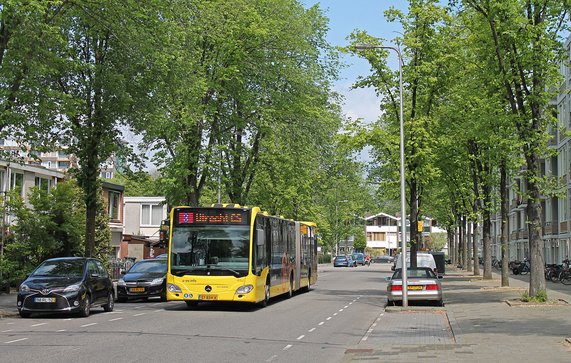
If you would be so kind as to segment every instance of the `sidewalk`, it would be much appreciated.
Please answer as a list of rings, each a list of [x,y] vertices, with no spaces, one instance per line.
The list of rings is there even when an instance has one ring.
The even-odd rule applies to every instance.
[[[571,303],[571,288],[555,290],[549,289],[555,285],[547,282],[549,300],[559,300],[558,305],[526,306],[519,304],[509,304],[504,301],[519,298],[528,288],[529,282],[510,277],[510,287],[501,288],[500,276],[494,273],[493,280],[485,281],[464,271],[451,269],[443,279],[445,308],[412,307],[408,309],[388,307],[376,320],[358,345],[347,350],[343,362],[379,362],[389,360],[393,362],[482,362],[486,361],[501,362],[571,362],[571,346],[565,338],[571,337]]]
[[[12,287],[10,295],[4,292],[0,293],[0,319],[8,317],[18,316],[18,311],[16,305],[16,292]]]

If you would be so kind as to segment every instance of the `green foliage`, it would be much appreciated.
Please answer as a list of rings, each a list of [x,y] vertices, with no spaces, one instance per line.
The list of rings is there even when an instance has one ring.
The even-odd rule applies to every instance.
[[[12,278],[21,278],[39,263],[48,258],[63,256],[77,256],[82,255],[85,225],[85,211],[81,193],[73,181],[60,183],[48,192],[33,187],[29,196],[30,206],[26,205],[18,194],[10,194],[7,203],[9,210],[16,218],[16,222],[11,228],[12,235],[5,248],[5,260],[3,264]]]
[[[445,233],[431,233],[427,242],[427,246],[429,250],[434,251],[442,251],[442,249],[446,246],[447,242],[447,234]]]
[[[528,291],[527,290],[523,292],[520,298],[522,302],[539,303],[544,303],[548,302],[547,291],[544,289],[538,291],[538,293],[534,296],[530,296]]]
[[[364,231],[362,227],[355,230],[354,237],[353,245],[354,249],[361,251],[365,251],[366,245],[366,239]]]
[[[144,171],[138,171],[133,173],[131,172],[126,173],[116,172],[114,178],[110,179],[110,182],[125,186],[124,196],[128,197],[133,196],[153,196],[162,195],[157,185],[157,178]]]

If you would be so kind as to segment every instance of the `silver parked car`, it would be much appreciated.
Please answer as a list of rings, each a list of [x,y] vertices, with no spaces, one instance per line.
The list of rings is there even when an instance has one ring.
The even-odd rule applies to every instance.
[[[419,267],[415,268],[407,268],[407,275],[408,293],[407,295],[408,301],[422,301],[431,302],[439,306],[443,306],[443,295],[442,290],[441,277],[437,276],[431,268],[427,267]],[[387,289],[388,305],[402,304],[402,269],[399,268],[394,271],[392,277],[387,277]]]

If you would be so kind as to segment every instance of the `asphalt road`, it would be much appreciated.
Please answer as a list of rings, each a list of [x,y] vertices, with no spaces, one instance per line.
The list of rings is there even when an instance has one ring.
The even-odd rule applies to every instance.
[[[265,308],[241,305],[215,304],[207,303],[190,310],[182,302],[140,301],[116,304],[113,313],[106,313],[101,309],[93,309],[89,318],[34,316],[30,319],[12,318],[0,320],[0,362],[142,362],[146,361],[201,362],[341,362],[347,348],[358,344],[385,307],[386,298],[384,278],[390,274],[390,264],[374,264],[355,268],[334,268],[330,266],[320,266],[318,282],[310,292],[297,294],[292,299],[276,298]]]

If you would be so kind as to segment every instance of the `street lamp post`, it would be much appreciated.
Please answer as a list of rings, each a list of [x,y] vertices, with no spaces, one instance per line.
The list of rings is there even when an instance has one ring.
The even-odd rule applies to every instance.
[[[405,174],[404,151],[404,129],[403,106],[403,92],[402,69],[403,62],[401,53],[399,48],[392,46],[384,46],[365,44],[358,44],[353,48],[357,50],[380,49],[387,49],[395,51],[398,57],[399,67],[399,82],[400,104],[400,111],[399,116],[400,120],[400,180],[401,214],[401,243],[402,273],[402,281],[403,295],[402,306],[407,308],[408,304],[407,268],[406,259],[407,254],[406,243],[406,217],[405,194]]]

